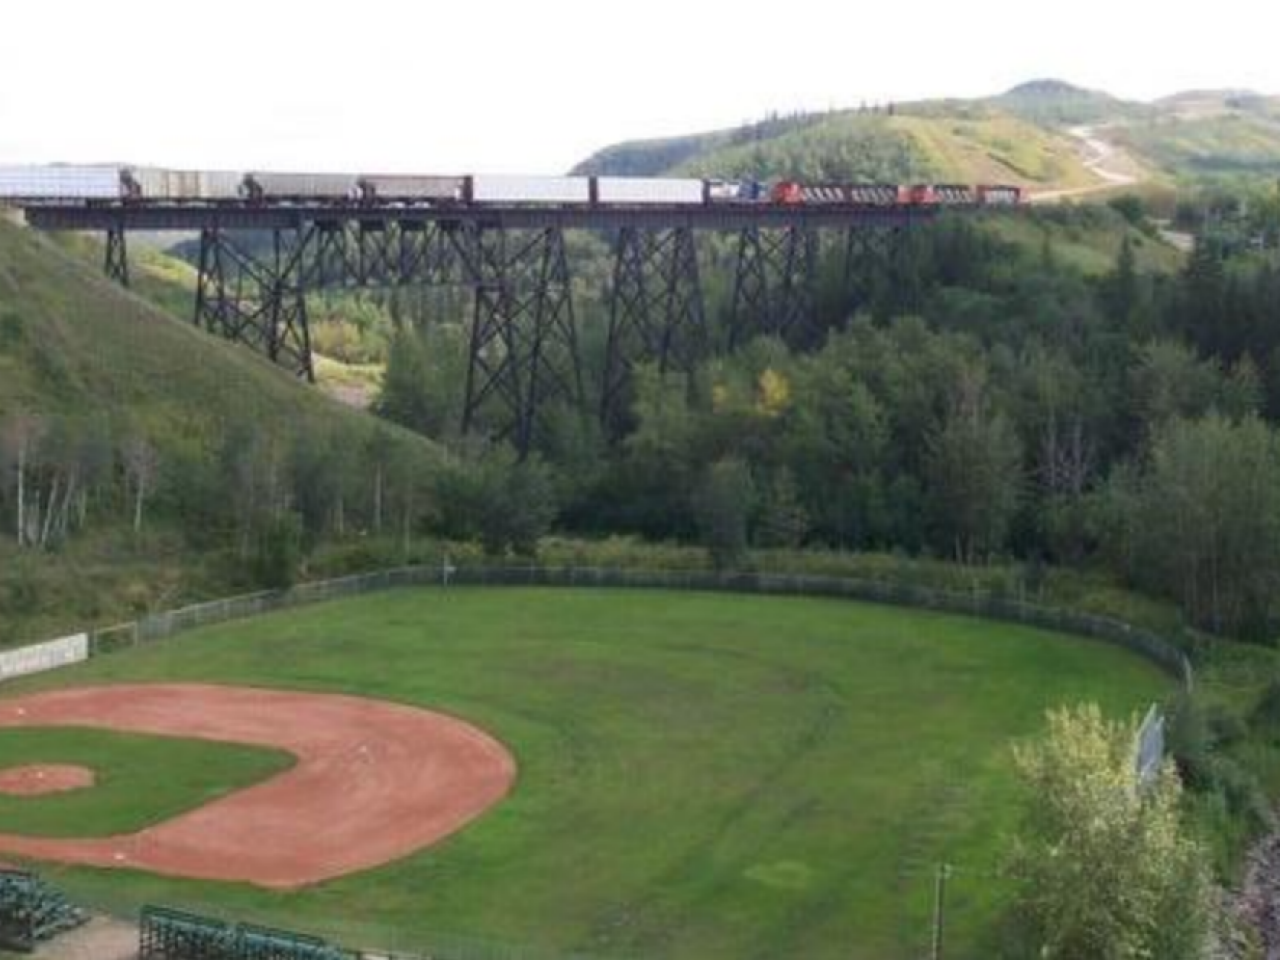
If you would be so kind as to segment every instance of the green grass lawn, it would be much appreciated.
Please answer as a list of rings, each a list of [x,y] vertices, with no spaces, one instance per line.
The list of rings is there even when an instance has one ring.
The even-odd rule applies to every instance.
[[[0,831],[46,836],[102,836],[136,831],[288,769],[295,762],[289,754],[279,751],[221,743],[70,728],[0,729],[0,769],[35,763],[64,763],[92,768],[97,778],[94,787],[43,797],[0,796]]]
[[[1002,891],[990,877],[1012,815],[1010,742],[1039,731],[1047,706],[1090,699],[1119,714],[1137,711],[1167,691],[1166,680],[1143,661],[1109,647],[1017,626],[833,600],[607,590],[427,589],[374,595],[205,630],[10,688],[13,692],[83,682],[197,680],[349,692],[414,703],[455,713],[491,731],[516,753],[521,773],[513,795],[449,842],[383,868],[292,894],[266,893],[246,887],[169,881],[130,873],[56,869],[49,875],[82,897],[184,904],[330,934],[349,944],[423,950],[443,932],[602,956],[699,958],[902,958],[920,956],[926,942],[934,866],[944,859],[961,868],[950,892],[951,956],[976,956]]]

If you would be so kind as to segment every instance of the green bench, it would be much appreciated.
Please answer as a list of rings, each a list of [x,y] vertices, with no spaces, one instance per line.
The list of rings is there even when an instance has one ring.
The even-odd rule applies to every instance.
[[[88,921],[88,914],[72,903],[59,891],[34,874],[26,871],[0,868],[0,946],[22,952],[31,952],[37,945]]]
[[[351,960],[351,955],[317,937],[249,924],[234,924],[162,906],[146,906],[141,913],[139,932],[139,960]]]

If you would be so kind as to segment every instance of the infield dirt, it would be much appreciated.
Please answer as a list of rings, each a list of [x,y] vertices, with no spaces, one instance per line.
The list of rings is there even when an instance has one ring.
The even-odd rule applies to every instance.
[[[358,697],[196,684],[161,684],[93,687],[50,692],[0,702],[0,728],[82,727],[272,747],[292,753],[298,763],[286,772],[135,833],[110,837],[40,838],[0,833],[0,851],[37,860],[137,869],[175,877],[246,882],[269,888],[297,888],[384,864],[435,843],[458,830],[503,798],[515,784],[516,761],[494,738],[457,718],[413,707]]]

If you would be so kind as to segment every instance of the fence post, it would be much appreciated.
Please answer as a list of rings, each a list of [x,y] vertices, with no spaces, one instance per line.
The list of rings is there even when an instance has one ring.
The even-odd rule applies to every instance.
[[[935,897],[933,923],[932,946],[931,956],[933,960],[942,960],[943,955],[945,924],[945,906],[946,886],[951,874],[951,868],[949,864],[943,863],[938,866],[935,884]]]

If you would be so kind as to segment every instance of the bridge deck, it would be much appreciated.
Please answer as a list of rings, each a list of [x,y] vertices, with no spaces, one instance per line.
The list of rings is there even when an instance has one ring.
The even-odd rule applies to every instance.
[[[600,205],[546,206],[479,204],[435,207],[383,206],[363,204],[148,204],[144,203],[62,204],[46,202],[20,204],[31,227],[43,230],[108,230],[187,231],[209,229],[289,230],[323,222],[360,223],[458,223],[506,228],[613,229],[617,228],[731,230],[750,228],[827,228],[907,226],[934,217],[941,208],[903,205],[887,207],[833,205],[758,205],[744,204],[621,206]]]

